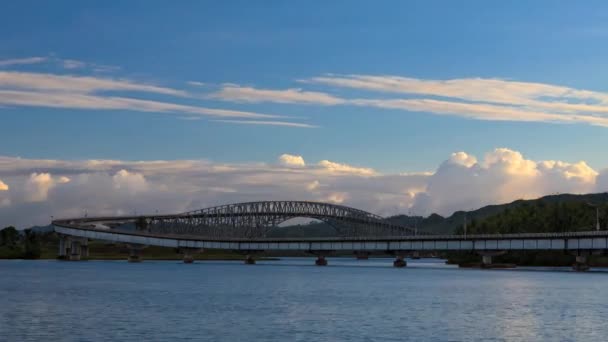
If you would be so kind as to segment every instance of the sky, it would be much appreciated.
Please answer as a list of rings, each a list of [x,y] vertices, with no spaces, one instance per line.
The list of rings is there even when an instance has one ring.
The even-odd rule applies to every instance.
[[[300,199],[339,203],[385,215],[404,213],[449,215],[454,211],[562,192],[608,191],[608,158],[604,152],[608,142],[608,4],[593,0],[584,4],[549,1],[521,2],[453,1],[262,1],[127,1],[54,1],[50,3],[21,1],[3,4],[0,19],[0,225],[47,224],[51,216],[111,215],[152,212],[178,212],[238,201]]]

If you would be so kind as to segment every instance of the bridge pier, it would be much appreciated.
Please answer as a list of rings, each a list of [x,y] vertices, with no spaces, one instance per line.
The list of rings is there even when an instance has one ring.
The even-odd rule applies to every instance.
[[[85,238],[85,239],[81,241],[81,246],[80,244],[81,250],[81,255],[86,259],[90,258],[89,257],[89,252],[88,239]]]
[[[404,251],[400,250],[394,251],[386,251],[387,254],[395,255],[395,259],[393,263],[393,266],[399,268],[405,267],[407,266],[407,262],[405,259],[409,252],[410,251]]]
[[[492,255],[482,255],[482,265],[486,267],[492,265]]]
[[[494,256],[498,256],[506,254],[506,251],[497,251],[491,250],[489,251],[479,251],[478,254],[482,257],[482,261],[480,265],[481,268],[513,268],[516,266],[513,264],[494,264],[492,259]]]
[[[58,258],[63,260],[67,259],[67,257],[69,253],[69,236],[63,235],[64,234],[59,234],[59,243]]]
[[[308,253],[312,254],[317,256],[317,259],[315,261],[315,265],[320,266],[327,266],[328,264],[328,260],[327,262],[326,256],[332,253],[333,253],[333,251],[325,250],[309,250]]]
[[[58,258],[63,260],[78,261],[84,258],[89,258],[88,238],[59,235],[59,241]]]
[[[129,250],[128,262],[134,263],[143,261],[142,256],[141,258],[142,251],[145,247],[145,245],[133,244],[127,244],[127,246]]]
[[[405,254],[401,253],[397,253],[396,256],[396,258],[393,263],[393,266],[397,268],[402,268],[407,266],[407,263],[405,259]]]
[[[182,255],[183,253],[183,262],[187,264],[193,263],[194,261],[194,255],[201,252],[202,250],[203,249],[194,248],[190,248],[184,247],[186,248],[180,248],[179,250]]]
[[[244,255],[244,261],[243,259],[244,264],[248,265],[252,265],[256,264],[255,254],[258,254],[263,252],[263,250],[232,250],[236,253],[239,254]]]
[[[318,266],[327,266],[328,264],[328,263],[324,255],[318,255],[317,260],[316,258],[315,265]]]
[[[356,257],[357,260],[365,260],[369,259],[371,252],[365,251],[355,251],[354,253]]]
[[[72,239],[70,241],[70,251],[69,260],[72,261],[77,261],[81,260],[81,248],[80,243],[78,240]]]
[[[588,257],[586,253],[580,253],[575,256],[575,262],[572,267],[574,271],[585,271],[589,270]]]
[[[251,254],[247,254],[245,257],[244,262],[247,265],[253,265],[257,262]]]

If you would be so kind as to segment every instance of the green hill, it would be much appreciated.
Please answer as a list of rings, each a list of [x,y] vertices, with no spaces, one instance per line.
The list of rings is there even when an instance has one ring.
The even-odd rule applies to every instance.
[[[513,233],[536,232],[569,231],[578,231],[595,229],[596,212],[594,206],[600,206],[600,227],[608,227],[608,193],[592,194],[578,195],[568,194],[552,195],[532,200],[519,200],[505,204],[486,206],[476,210],[466,212],[467,228],[467,233]],[[463,225],[465,218],[465,211],[458,211],[445,218],[435,213],[426,218],[416,217],[419,231],[434,234],[459,234],[463,232]],[[387,218],[394,222],[407,225],[413,225],[414,218],[406,215],[400,215]]]
[[[596,226],[596,211],[595,207],[599,208],[600,227],[605,230],[608,225],[608,193],[600,193],[596,194],[576,195],[567,194],[547,196],[536,200],[517,201],[503,206],[501,211],[484,217],[472,217],[468,222],[467,233],[514,233],[579,231],[594,230]],[[455,233],[463,233],[462,222],[455,229]]]

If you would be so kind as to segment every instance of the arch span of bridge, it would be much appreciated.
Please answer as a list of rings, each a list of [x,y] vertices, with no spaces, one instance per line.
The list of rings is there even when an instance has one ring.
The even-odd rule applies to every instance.
[[[132,229],[160,235],[188,235],[212,238],[235,238],[250,239],[266,237],[269,231],[283,222],[294,218],[303,217],[315,219],[325,222],[334,228],[338,236],[346,237],[379,236],[394,236],[411,235],[415,233],[414,229],[391,222],[377,215],[361,210],[345,206],[326,203],[306,201],[260,201],[222,205],[173,215],[153,215],[118,217],[106,217],[67,219],[55,221],[56,225],[71,226],[93,225],[118,230]]]
[[[380,216],[361,210],[345,206],[327,203],[307,201],[259,201],[222,205],[183,213],[168,219],[151,219],[151,226],[161,230],[165,227],[167,232],[194,233],[217,237],[240,237],[253,238],[266,236],[269,230],[290,219],[301,217],[316,219],[325,222],[334,228],[339,236],[386,236],[411,235],[415,233],[413,229],[405,226],[393,223]]]

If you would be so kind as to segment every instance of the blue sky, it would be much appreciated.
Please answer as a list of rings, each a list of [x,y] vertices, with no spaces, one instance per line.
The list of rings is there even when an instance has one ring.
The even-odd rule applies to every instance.
[[[136,94],[138,98],[165,100],[208,107],[285,115],[318,127],[305,128],[219,123],[204,117],[199,120],[185,120],[168,115],[121,110],[91,110],[5,105],[0,109],[4,131],[0,139],[0,154],[33,158],[86,159],[210,159],[220,161],[272,161],[281,153],[301,154],[316,160],[333,159],[393,172],[431,170],[451,153],[462,150],[480,155],[496,147],[511,147],[534,159],[584,160],[599,168],[608,164],[602,149],[608,142],[607,128],[580,123],[560,124],[541,122],[489,121],[415,111],[392,110],[369,107],[308,105],[265,102],[245,103],[204,98],[226,83],[275,90],[298,88],[345,97],[371,97],[362,90],[301,83],[297,81],[325,75],[387,75],[428,80],[483,78],[533,82],[606,92],[607,67],[608,10],[603,2],[572,4],[539,1],[532,3],[401,1],[365,2],[349,1],[318,2],[184,1],[174,4],[158,1],[103,2],[56,1],[49,3],[21,1],[3,5],[0,15],[0,59],[7,60],[39,56],[49,59],[44,63],[5,66],[0,70],[125,79],[201,94],[200,98],[177,99],[160,94]],[[66,69],[51,59],[80,61],[90,64],[117,67],[109,72],[93,72],[90,67]],[[374,98],[401,97],[383,93],[373,93]],[[203,82],[206,86],[189,86],[188,81]]]
[[[182,212],[225,203],[256,200],[311,200],[345,204],[383,215],[406,213],[450,215],[453,211],[555,193],[583,193],[608,191],[608,67],[608,5],[604,2],[498,1],[121,1],[16,1],[1,5],[0,24],[0,225],[47,224],[50,216],[117,215],[135,212]]]

